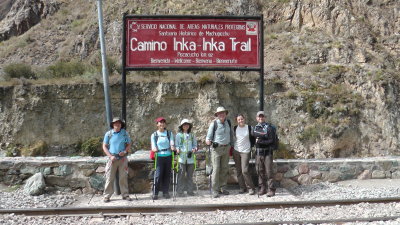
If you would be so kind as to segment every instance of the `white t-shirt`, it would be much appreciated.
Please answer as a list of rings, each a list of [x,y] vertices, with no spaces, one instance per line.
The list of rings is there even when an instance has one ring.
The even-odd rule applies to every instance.
[[[251,146],[249,138],[249,132],[248,125],[246,125],[243,127],[238,126],[236,130],[235,144],[234,147],[236,151],[243,153],[249,153],[251,148]]]

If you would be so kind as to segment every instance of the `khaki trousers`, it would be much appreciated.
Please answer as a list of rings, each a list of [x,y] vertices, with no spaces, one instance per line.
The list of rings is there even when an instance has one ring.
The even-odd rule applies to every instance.
[[[105,199],[106,198],[110,198],[114,192],[113,188],[114,184],[114,180],[116,175],[117,169],[119,172],[119,184],[122,197],[127,197],[129,196],[128,183],[128,161],[127,157],[124,157],[119,160],[116,160],[113,162],[110,160],[107,162],[105,171],[106,179],[104,194]]]
[[[233,151],[233,158],[235,162],[235,165],[237,173],[237,177],[240,189],[242,190],[251,189],[255,189],[255,185],[254,185],[250,175],[249,172],[249,168],[250,152],[248,153],[241,153],[237,151]]]
[[[179,194],[183,194],[185,190],[188,193],[193,193],[194,187],[195,186],[193,182],[194,164],[184,164],[180,163],[179,166],[178,176],[177,189],[177,193]]]
[[[218,192],[225,189],[226,187],[228,177],[229,169],[229,151],[230,145],[225,145],[227,146],[218,146],[217,148],[213,148],[212,153],[212,164],[213,168],[212,177],[212,189],[214,192]]]

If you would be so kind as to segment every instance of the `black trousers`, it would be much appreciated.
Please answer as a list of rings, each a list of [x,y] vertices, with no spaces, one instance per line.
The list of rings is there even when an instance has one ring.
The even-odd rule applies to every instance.
[[[155,178],[155,195],[159,195],[158,194],[160,190],[164,193],[162,194],[167,194],[169,190],[170,179],[171,177],[172,157],[173,156],[168,156],[166,157],[157,157],[156,171]]]

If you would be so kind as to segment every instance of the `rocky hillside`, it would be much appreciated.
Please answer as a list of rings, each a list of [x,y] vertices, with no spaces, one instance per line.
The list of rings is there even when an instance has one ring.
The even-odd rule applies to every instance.
[[[195,1],[173,0],[116,0],[104,2],[105,27],[107,50],[110,57],[119,60],[120,56],[121,24],[122,14],[181,15],[264,15],[265,29],[265,108],[270,114],[269,119],[278,125],[281,139],[288,151],[298,158],[362,157],[400,154],[399,90],[400,48],[400,2],[395,0],[274,0],[268,1],[254,0],[216,1],[200,0]],[[88,79],[84,77],[70,81],[64,79],[50,82],[43,79],[32,81],[23,79],[5,82],[0,93],[1,146],[4,150],[9,143],[27,145],[39,139],[43,140],[55,149],[59,147],[71,148],[78,142],[93,136],[101,136],[105,130],[101,75],[98,73]],[[0,41],[0,67],[19,62],[30,64],[38,71],[59,61],[78,60],[89,64],[98,61],[99,50],[96,1],[76,0],[17,0],[0,2]],[[130,132],[143,143],[154,128],[151,119],[159,115],[164,115],[176,126],[181,118],[189,116],[196,122],[198,135],[204,137],[207,126],[216,107],[221,104],[231,109],[231,120],[234,113],[243,112],[252,120],[257,109],[257,75],[250,73],[193,72],[179,73],[148,72],[144,73],[131,73],[128,96],[128,121]],[[113,84],[113,114],[119,114],[120,101],[117,75]],[[208,77],[208,82],[202,83],[204,77]]]

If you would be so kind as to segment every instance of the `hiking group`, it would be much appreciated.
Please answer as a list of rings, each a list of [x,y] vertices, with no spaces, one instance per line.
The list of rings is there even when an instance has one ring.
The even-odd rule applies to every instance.
[[[247,124],[244,115],[240,114],[235,117],[237,125],[232,127],[231,121],[227,119],[228,111],[223,107],[218,107],[215,113],[215,120],[210,124],[206,137],[206,144],[208,148],[208,158],[211,163],[210,176],[210,193],[214,199],[222,195],[230,195],[226,188],[229,171],[229,157],[233,156],[237,173],[237,177],[240,189],[238,193],[256,194],[257,190],[252,180],[249,169],[249,162],[254,151],[255,155],[255,165],[258,178],[258,195],[274,196],[276,190],[273,171],[273,152],[278,146],[278,140],[275,126],[266,122],[265,111],[259,111],[256,115],[257,125],[253,127]],[[171,197],[169,193],[170,183],[172,183],[173,199],[177,196],[182,197],[186,194],[191,196],[195,194],[194,190],[196,186],[193,181],[193,175],[197,167],[196,153],[198,149],[196,136],[192,132],[193,124],[189,119],[183,119],[180,123],[176,136],[166,128],[166,118],[159,117],[155,120],[157,129],[151,136],[151,147],[150,156],[154,161],[154,172],[152,192],[152,199],[157,201],[160,189],[166,199]],[[128,161],[126,157],[131,146],[131,140],[126,130],[124,122],[118,117],[113,119],[110,125],[112,129],[105,134],[103,142],[103,150],[109,159],[106,166],[106,180],[104,194],[104,202],[109,202],[113,192],[113,183],[118,170],[119,182],[122,198],[129,201],[131,200],[128,193]],[[255,151],[251,150],[255,145]]]

